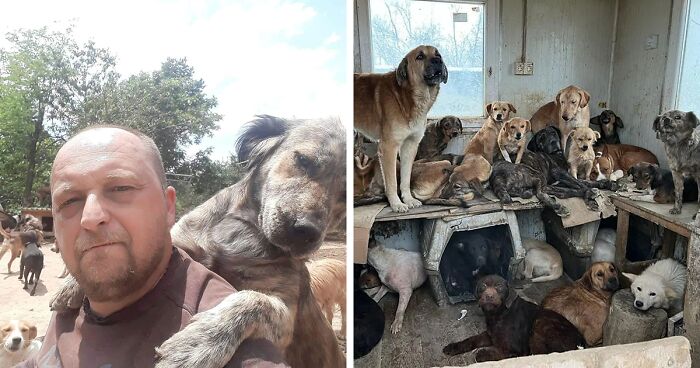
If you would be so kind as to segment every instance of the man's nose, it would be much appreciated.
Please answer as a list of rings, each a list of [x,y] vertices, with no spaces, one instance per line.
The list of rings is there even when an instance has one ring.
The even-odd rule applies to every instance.
[[[99,225],[108,221],[109,217],[101,198],[94,194],[89,194],[85,201],[81,221],[81,226],[88,230],[95,230]]]

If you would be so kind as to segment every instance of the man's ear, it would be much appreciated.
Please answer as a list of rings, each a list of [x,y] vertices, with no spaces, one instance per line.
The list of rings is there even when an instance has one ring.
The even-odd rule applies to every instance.
[[[167,221],[169,228],[173,226],[176,221],[176,201],[177,197],[176,194],[176,190],[172,186],[168,186],[164,191],[166,203],[167,213]]]

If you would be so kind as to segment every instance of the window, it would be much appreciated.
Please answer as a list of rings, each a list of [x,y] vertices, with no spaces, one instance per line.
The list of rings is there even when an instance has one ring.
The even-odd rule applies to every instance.
[[[428,116],[439,117],[445,115],[456,115],[466,117],[482,117],[488,88],[485,57],[486,2],[441,2],[398,0],[369,0],[371,51],[371,72],[383,73],[395,69],[407,52],[421,44],[430,44],[438,48],[449,71],[448,84],[442,85],[440,93]]]
[[[700,112],[700,0],[691,0],[688,9],[688,13],[686,29],[686,36],[684,41],[683,52],[681,61],[680,80],[678,94],[677,108],[681,110]]]

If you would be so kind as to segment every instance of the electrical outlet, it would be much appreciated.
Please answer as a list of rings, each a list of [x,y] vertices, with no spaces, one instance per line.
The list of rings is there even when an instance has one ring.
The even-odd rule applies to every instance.
[[[599,108],[606,109],[607,107],[607,102],[599,102],[598,105]]]
[[[534,67],[534,66],[533,62],[525,62],[524,65],[524,75],[533,75]]]
[[[525,73],[525,63],[520,62],[516,62],[515,65],[515,69],[514,74],[517,75],[524,75]]]

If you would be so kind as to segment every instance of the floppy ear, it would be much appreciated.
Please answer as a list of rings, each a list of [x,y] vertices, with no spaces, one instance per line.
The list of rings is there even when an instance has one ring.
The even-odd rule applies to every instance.
[[[508,104],[509,110],[514,113],[517,113],[517,111],[513,104],[509,103]]]
[[[241,162],[247,162],[245,166],[249,168],[254,167],[253,162],[257,162],[260,158],[264,158],[270,152],[281,142],[290,128],[290,123],[283,119],[268,115],[259,115],[257,119],[245,124],[243,128],[243,132],[239,138],[236,145],[237,159]]]
[[[688,118],[690,120],[694,127],[697,127],[699,123],[698,119],[695,114],[691,111],[686,113],[686,118]]]
[[[29,329],[29,334],[28,339],[31,340],[35,339],[37,336],[37,327],[35,326],[31,326]]]
[[[443,130],[447,122],[448,117],[442,117],[436,124],[436,128],[439,130]]]
[[[586,270],[579,280],[580,280],[585,287],[589,289],[593,288],[592,280],[591,275],[592,270],[589,268],[590,269]]]
[[[636,164],[628,169],[627,174],[633,177],[636,175],[636,171],[637,169]]]
[[[602,152],[595,152],[595,157],[597,158],[601,158],[602,156]]]
[[[561,105],[560,100],[561,91],[558,93],[557,94],[555,98],[555,102],[556,106],[560,106]]]
[[[660,123],[661,115],[659,115],[654,119],[653,124],[652,126],[653,130],[658,131]]]
[[[588,104],[590,100],[590,94],[587,92],[583,90],[582,89],[580,93],[581,95],[581,101],[579,102],[579,106],[583,108],[584,107],[588,106]]]
[[[396,76],[398,84],[403,87],[406,83],[408,80],[408,62],[406,57],[404,57],[396,70]]]
[[[624,128],[624,124],[621,118],[615,114],[613,112],[614,119],[615,117],[615,122],[614,124],[616,127],[621,129]]]
[[[600,139],[601,137],[600,133],[598,131],[594,131],[594,133],[597,139]]]
[[[629,273],[622,272],[623,275],[629,279],[632,283],[637,279],[638,275],[633,274]]]
[[[594,117],[589,120],[589,125],[596,125],[600,126],[601,125],[600,120],[600,115]]]
[[[459,127],[459,131],[461,135],[463,131],[463,125],[461,119],[457,118],[458,125]]]
[[[492,104],[490,103],[486,105],[487,116],[488,115],[490,115],[492,111]]]
[[[446,84],[448,80],[448,71],[444,62],[443,61],[442,71],[442,75],[441,82]]]

